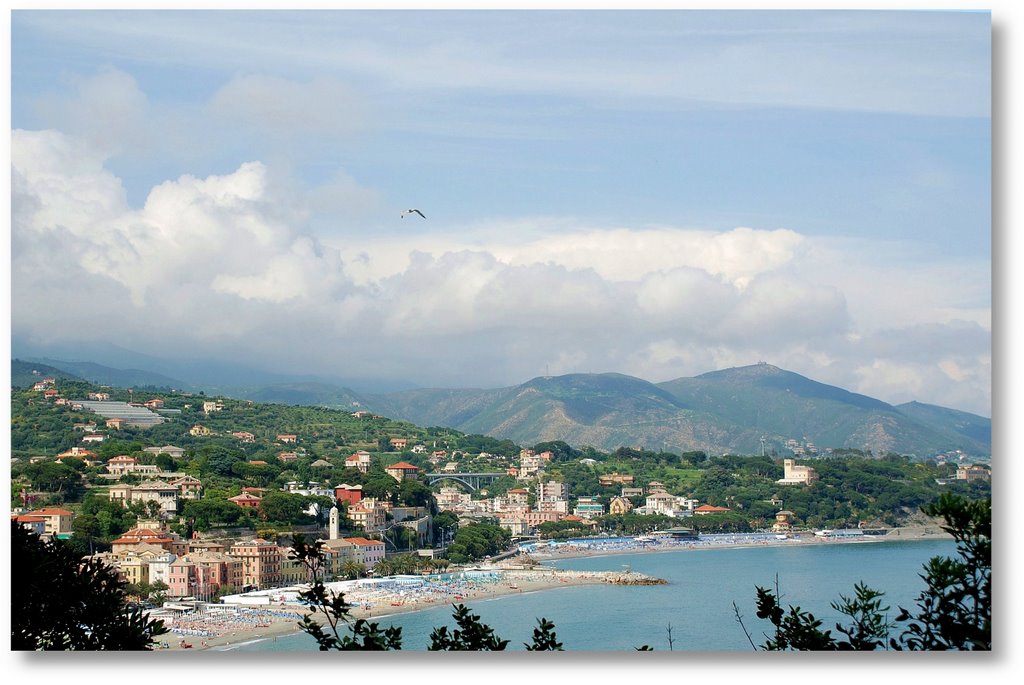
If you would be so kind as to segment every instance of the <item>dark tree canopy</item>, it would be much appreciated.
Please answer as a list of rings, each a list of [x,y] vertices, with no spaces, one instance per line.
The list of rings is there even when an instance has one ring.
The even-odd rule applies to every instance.
[[[12,593],[12,650],[146,650],[151,648],[155,637],[168,632],[162,621],[147,620],[139,609],[128,609],[124,583],[113,569],[100,562],[83,560],[67,545],[59,540],[46,541],[12,521],[12,586],[18,590]]]

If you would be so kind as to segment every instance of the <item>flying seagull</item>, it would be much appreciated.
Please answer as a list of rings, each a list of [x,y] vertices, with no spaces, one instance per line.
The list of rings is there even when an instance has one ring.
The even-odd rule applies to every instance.
[[[418,209],[409,209],[401,212],[400,218],[404,218],[406,215],[414,213],[420,216],[425,219],[425,215]]]

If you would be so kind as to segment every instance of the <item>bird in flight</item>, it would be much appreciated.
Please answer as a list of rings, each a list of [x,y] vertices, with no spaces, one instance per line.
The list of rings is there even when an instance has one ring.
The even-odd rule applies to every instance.
[[[425,219],[425,215],[418,209],[409,209],[401,212],[400,218],[404,218],[406,215],[415,213]]]

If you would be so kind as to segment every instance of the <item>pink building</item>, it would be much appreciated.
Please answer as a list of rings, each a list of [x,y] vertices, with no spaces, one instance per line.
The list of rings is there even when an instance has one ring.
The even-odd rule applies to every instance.
[[[228,498],[229,501],[243,508],[257,508],[262,500],[259,497],[247,492],[243,492],[239,495],[234,497]]]
[[[368,570],[372,570],[377,562],[384,559],[385,555],[385,544],[381,541],[377,541],[359,537],[352,537],[343,539],[355,546],[356,561],[365,565]]]

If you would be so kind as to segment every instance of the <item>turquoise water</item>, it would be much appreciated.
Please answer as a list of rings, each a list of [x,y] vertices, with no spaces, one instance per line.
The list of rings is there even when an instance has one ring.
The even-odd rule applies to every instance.
[[[777,573],[784,604],[797,605],[823,619],[825,628],[833,628],[838,617],[829,605],[841,595],[852,596],[854,583],[861,581],[884,592],[893,617],[899,604],[909,608],[924,585],[919,577],[924,563],[934,555],[954,556],[956,546],[946,539],[929,541],[807,545],[629,554],[561,560],[552,566],[583,570],[620,570],[626,563],[634,570],[668,580],[668,586],[576,586],[470,602],[468,606],[501,637],[510,640],[509,649],[522,649],[541,615],[554,622],[558,638],[567,650],[628,650],[646,644],[657,650],[668,650],[668,625],[672,627],[673,649],[697,651],[752,650],[736,618],[732,602],[736,602],[747,628],[759,645],[771,624],[755,618],[755,585],[774,587]],[[438,607],[419,612],[378,619],[382,625],[402,626],[404,649],[425,650],[432,629],[443,624],[454,628],[450,607]],[[305,633],[237,646],[238,651],[311,651],[318,647]]]

